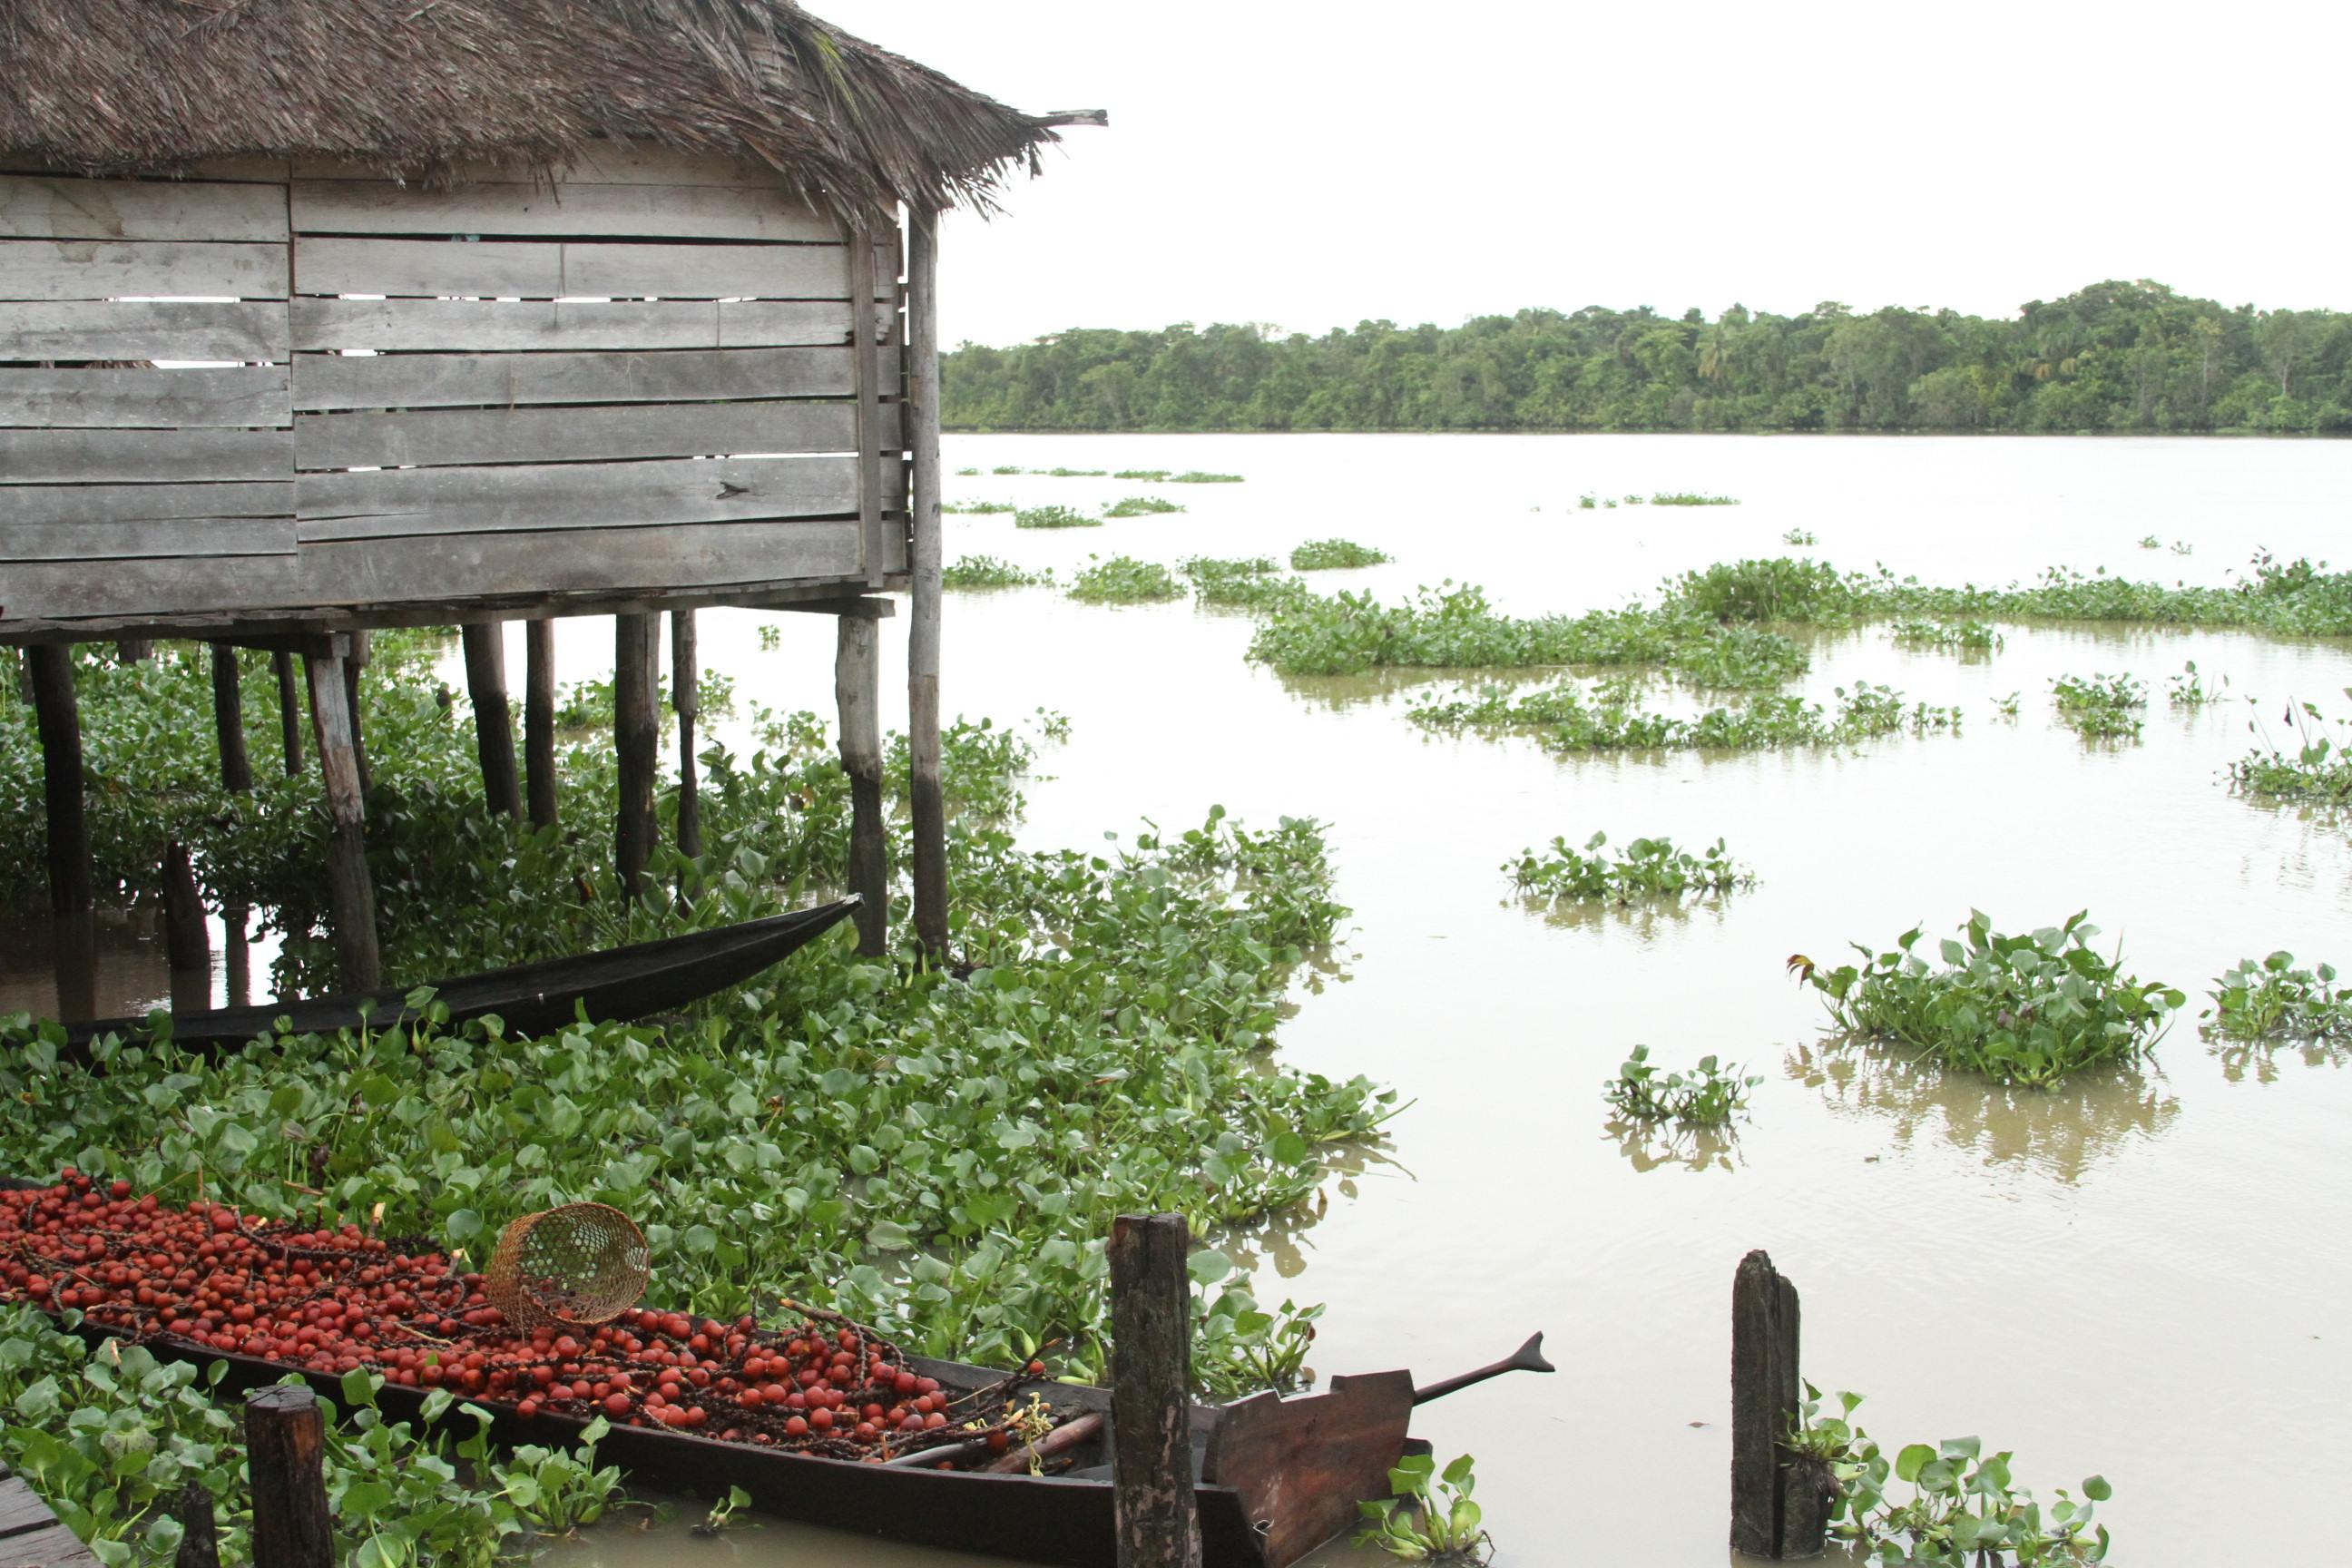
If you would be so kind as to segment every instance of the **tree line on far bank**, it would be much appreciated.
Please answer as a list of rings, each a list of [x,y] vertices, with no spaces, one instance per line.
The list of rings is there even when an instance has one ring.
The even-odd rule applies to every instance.
[[[1694,308],[1676,320],[1648,309],[1527,310],[1445,328],[1377,321],[1313,337],[1248,325],[1181,323],[1156,331],[1072,330],[1005,350],[966,343],[943,357],[943,421],[953,428],[1075,430],[1433,430],[2211,432],[2352,433],[2352,313],[2226,307],[2149,282],[2106,281],[2001,319],[1890,307],[1864,314],[1832,301],[1790,317],[1731,307],[1712,321]]]

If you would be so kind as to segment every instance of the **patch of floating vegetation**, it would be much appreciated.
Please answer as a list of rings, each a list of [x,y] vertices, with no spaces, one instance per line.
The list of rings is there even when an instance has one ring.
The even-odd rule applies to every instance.
[[[1680,848],[1666,836],[1636,838],[1613,852],[1608,851],[1606,832],[1595,832],[1580,850],[1559,836],[1545,852],[1527,848],[1502,867],[1519,893],[1563,901],[1602,901],[1623,905],[1641,900],[1674,900],[1691,896],[1718,894],[1753,885],[1753,872],[1732,859],[1721,837],[1697,856]]]
[[[1185,590],[1181,582],[1163,564],[1120,555],[1105,560],[1090,557],[1091,564],[1076,572],[1068,592],[1071,598],[1097,603],[1142,603],[1164,601],[1183,597]]]
[[[1165,483],[1210,484],[1244,483],[1244,476],[1237,474],[1192,470],[1167,475]]]
[[[1737,498],[1685,491],[1655,493],[1648,498],[1649,504],[1659,506],[1680,507],[1710,507],[1731,506],[1740,504]]]
[[[978,554],[961,557],[942,568],[942,587],[950,589],[987,589],[1046,584],[1055,581],[1052,567],[1031,570],[993,555]]]
[[[2215,1005],[2205,1014],[2204,1032],[2213,1037],[2247,1043],[2285,1040],[2336,1042],[2352,1041],[2352,990],[2336,984],[2337,970],[2323,962],[2313,968],[2298,967],[2294,953],[2281,949],[2260,961],[2247,958],[2215,980],[2210,995]]]
[[[1633,683],[1618,679],[1587,689],[1570,682],[1519,696],[1493,691],[1479,700],[1429,701],[1408,710],[1411,721],[1439,731],[1524,732],[1547,750],[1566,753],[1613,751],[1754,750],[1835,745],[1904,732],[1918,735],[1959,731],[1958,709],[1911,702],[1891,689],[1864,682],[1835,689],[1833,709],[1788,695],[1761,694],[1736,707],[1717,707],[1692,718],[1642,710]]]
[[[1297,578],[1282,575],[1278,563],[1268,557],[1236,559],[1190,557],[1180,563],[1180,570],[1192,584],[1196,598],[1201,604],[1260,610],[1271,609],[1308,596],[1307,587]]]
[[[1102,519],[1065,506],[1049,505],[1016,510],[1014,516],[1015,526],[1024,529],[1056,529],[1102,526]]]
[[[1809,547],[1818,543],[1817,537],[1812,531],[1801,528],[1791,528],[1781,534],[1781,542],[1791,546]]]
[[[2295,728],[2296,742],[2292,752],[2273,742],[2257,724],[2263,743],[2230,765],[2228,776],[2233,788],[2245,795],[2264,800],[2308,804],[2332,808],[2352,805],[2352,739],[2342,721],[2330,721],[2312,703],[2289,701],[2284,719]]]
[[[991,514],[1015,513],[1019,509],[1012,502],[989,500],[943,501],[940,509],[943,514]]]
[[[1953,622],[1917,617],[1902,617],[1893,621],[1888,629],[1889,640],[1898,646],[1967,653],[1992,653],[2005,646],[2005,639],[1990,624],[1972,619]]]
[[[1289,560],[1293,570],[1303,571],[1368,567],[1391,562],[1392,558],[1380,550],[1341,538],[1330,538],[1302,542],[1290,552]]]
[[[2000,1081],[2047,1089],[2088,1068],[2129,1065],[2147,1056],[2187,998],[2176,988],[2123,973],[2119,955],[2104,955],[2090,944],[2097,931],[2080,911],[2062,925],[2009,936],[1994,931],[1984,913],[1973,910],[1957,937],[1940,941],[1938,965],[1916,953],[1923,932],[1915,927],[1884,952],[1854,944],[1864,962],[1828,970],[1801,954],[1789,960],[1791,972],[1820,993],[1833,1021],[1847,1038],[1884,1041]]]
[[[1107,519],[1184,512],[1186,509],[1183,505],[1159,497],[1135,496],[1124,498],[1103,508]]]
[[[2144,725],[2141,716],[2149,703],[2147,685],[2129,674],[2087,677],[2062,676],[2052,682],[2053,706],[2060,721],[2086,739],[2138,738]]]

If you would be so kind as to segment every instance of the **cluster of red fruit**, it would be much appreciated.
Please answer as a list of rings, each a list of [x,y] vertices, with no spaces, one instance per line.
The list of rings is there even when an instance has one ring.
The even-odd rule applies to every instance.
[[[233,1208],[203,1203],[171,1209],[118,1180],[102,1188],[69,1169],[56,1187],[0,1192],[0,1300],[25,1300],[48,1310],[79,1308],[89,1322],[335,1375],[365,1366],[406,1387],[445,1387],[464,1396],[512,1405],[520,1415],[601,1414],[616,1424],[661,1425],[729,1440],[857,1457],[983,1433],[995,1452],[1010,1446],[999,1412],[954,1412],[979,1430],[948,1434],[954,1395],[908,1367],[893,1346],[854,1327],[807,1321],[786,1331],[761,1331],[749,1315],[730,1323],[638,1308],[594,1328],[513,1330],[485,1297],[481,1275],[457,1271],[439,1254],[398,1252],[352,1226],[305,1231],[249,1226]]]

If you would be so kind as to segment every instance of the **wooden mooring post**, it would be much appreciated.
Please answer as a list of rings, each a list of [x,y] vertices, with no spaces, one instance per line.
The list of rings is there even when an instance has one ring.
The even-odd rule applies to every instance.
[[[202,895],[195,879],[190,852],[184,844],[175,840],[167,845],[163,866],[163,909],[168,967],[174,972],[208,972],[210,961],[209,934]]]
[[[241,701],[241,675],[236,649],[226,644],[210,644],[212,688],[222,787],[232,793],[247,793],[252,788],[252,773],[247,745]]]
[[[280,648],[272,651],[271,663],[278,689],[285,773],[289,777],[298,777],[303,770],[303,754],[301,736],[302,716],[293,666],[293,654],[289,650]]]
[[[942,573],[939,341],[937,306],[939,214],[910,212],[907,285],[908,351],[907,437],[912,456],[909,552],[910,607],[908,647],[911,851],[915,931],[919,942],[937,963],[947,956],[948,927],[944,804],[940,772],[940,687]]]
[[[696,726],[698,714],[698,652],[696,614],[691,608],[671,611],[672,657],[672,704],[679,727],[679,777],[677,831],[679,852],[689,858],[698,858],[703,848],[699,815]]]
[[[1735,1273],[1732,1318],[1732,1397],[1731,1546],[1738,1552],[1765,1559],[1812,1557],[1822,1552],[1835,1485],[1820,1462],[1792,1454],[1785,1441],[1799,1415],[1803,1386],[1800,1370],[1801,1306],[1795,1285],[1780,1274],[1760,1248],[1745,1256]]]
[[[299,1384],[273,1384],[247,1394],[245,1424],[253,1512],[253,1568],[334,1568],[334,1549],[323,1468],[324,1428],[322,1415],[311,1389]]]
[[[51,910],[57,916],[87,919],[94,909],[93,872],[85,816],[85,780],[76,681],[70,647],[44,643],[26,649],[31,670],[37,731],[44,759],[44,789]]]
[[[844,614],[838,617],[835,683],[843,766],[850,780],[853,810],[849,870],[851,887],[863,900],[856,915],[860,955],[879,957],[887,951],[887,837],[883,816],[883,757],[878,706],[879,672],[878,627],[871,616]]]
[[[638,895],[656,837],[656,789],[658,745],[658,724],[656,702],[659,664],[658,614],[638,613],[615,616],[615,745],[618,767],[619,796],[615,829],[615,862],[624,898]]]
[[[522,807],[506,678],[503,624],[496,621],[466,622],[460,628],[468,696],[473,710],[478,757],[484,783],[486,804],[491,814],[520,817]]]
[[[554,753],[555,639],[553,620],[539,617],[526,623],[525,768],[530,821],[537,827],[547,827],[558,819],[558,799]]]
[[[1108,1249],[1113,1316],[1112,1400],[1114,1502],[1118,1568],[1199,1568],[1202,1561],[1191,1437],[1189,1227],[1181,1214],[1115,1217]]]
[[[304,658],[314,731],[332,826],[329,868],[331,908],[344,990],[373,990],[381,984],[381,966],[371,877],[366,862],[364,835],[364,792],[348,680],[348,646],[344,639],[330,637]]]

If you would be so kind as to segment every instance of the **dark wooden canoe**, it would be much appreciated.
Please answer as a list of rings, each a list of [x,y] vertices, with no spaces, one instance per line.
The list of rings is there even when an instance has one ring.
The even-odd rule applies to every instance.
[[[520,965],[430,984],[436,998],[457,1021],[498,1015],[510,1034],[537,1034],[562,1028],[584,1011],[592,1022],[627,1020],[671,1010],[751,978],[829,930],[859,906],[856,895],[813,909],[583,955]],[[277,1019],[287,1018],[295,1033],[327,1033],[361,1026],[365,1004],[368,1026],[381,1029],[415,1016],[406,1004],[411,988],[173,1015],[172,1035],[180,1045],[194,1049],[230,1049],[274,1031]],[[127,1017],[67,1024],[68,1049],[79,1050],[108,1032],[127,1037],[149,1030],[146,1017]]]

